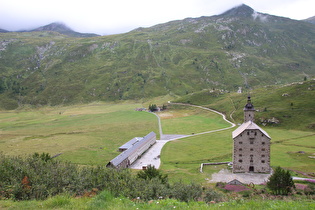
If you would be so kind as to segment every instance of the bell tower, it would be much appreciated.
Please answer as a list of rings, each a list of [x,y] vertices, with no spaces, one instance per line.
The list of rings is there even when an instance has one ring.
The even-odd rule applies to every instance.
[[[252,103],[251,102],[251,98],[252,97],[248,96],[247,104],[245,106],[243,110],[244,110],[244,122],[246,122],[250,121],[254,122],[255,118],[254,117],[255,113],[255,109]]]

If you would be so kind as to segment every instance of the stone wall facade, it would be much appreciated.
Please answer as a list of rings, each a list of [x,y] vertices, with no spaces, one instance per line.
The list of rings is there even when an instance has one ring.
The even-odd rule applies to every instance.
[[[247,172],[260,173],[270,173],[270,138],[264,134],[261,130],[257,129],[246,129],[233,139],[234,143],[233,160],[233,173],[243,173]]]

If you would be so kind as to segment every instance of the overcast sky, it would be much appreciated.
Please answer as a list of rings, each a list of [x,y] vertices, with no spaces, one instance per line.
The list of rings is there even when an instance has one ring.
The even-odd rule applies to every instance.
[[[54,22],[62,22],[74,30],[79,32],[96,33],[101,35],[110,34],[124,33],[139,27],[147,27],[173,20],[183,19],[189,17],[194,17],[218,15],[225,11],[243,3],[251,7],[255,10],[259,12],[300,20],[315,16],[315,0],[0,0],[0,28],[10,30],[32,29],[41,26]]]

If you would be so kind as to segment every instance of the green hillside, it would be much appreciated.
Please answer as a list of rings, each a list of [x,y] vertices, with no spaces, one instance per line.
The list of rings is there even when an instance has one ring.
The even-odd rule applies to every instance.
[[[205,90],[190,94],[189,94],[173,102],[189,103],[204,106],[218,110],[226,114],[226,116],[237,123],[242,123],[243,119],[243,110],[248,94],[250,94],[256,110],[256,123],[260,124],[260,125],[290,129],[309,130],[315,130],[315,80],[308,81],[300,82],[281,86],[269,86],[242,93],[230,93],[218,90]]]
[[[309,23],[255,12],[245,4],[221,15],[209,17],[191,18],[166,23],[147,28],[139,28],[128,33],[109,36],[82,38],[75,38],[55,32],[46,31],[17,33],[0,33],[0,89],[1,107],[7,109],[14,109],[23,104],[40,105],[46,105],[69,104],[102,100],[107,101],[148,98],[170,94],[182,96],[187,94],[205,89],[222,89],[235,92],[239,87],[248,88],[254,88],[270,85],[286,84],[295,81],[300,81],[304,78],[313,78],[315,74],[315,26]]]

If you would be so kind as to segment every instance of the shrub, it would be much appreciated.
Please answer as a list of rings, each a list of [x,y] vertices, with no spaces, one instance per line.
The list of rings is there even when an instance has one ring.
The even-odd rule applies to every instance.
[[[306,188],[304,189],[304,193],[307,195],[315,195],[315,185],[313,184],[308,184]]]
[[[213,189],[210,188],[205,191],[205,195],[204,199],[206,203],[207,201],[207,203],[212,201],[219,202],[224,201],[225,197],[225,195],[224,194]]]
[[[172,186],[171,193],[172,197],[181,201],[189,202],[190,201],[196,201],[201,197],[202,193],[202,187],[199,185],[192,183],[187,185],[182,183],[183,182],[177,182]]]
[[[0,154],[0,197],[11,198],[17,200],[42,199],[62,193],[68,193],[77,195],[81,195],[95,188],[100,190],[107,189],[115,194],[119,194],[123,192],[132,176],[128,170],[124,170],[118,171],[114,169],[109,169],[104,166],[92,167],[81,167],[67,162],[63,162],[53,159],[49,159],[50,156],[43,153],[44,155],[35,154],[24,159],[20,157],[8,157]]]
[[[49,153],[44,153],[40,154],[36,152],[31,156],[35,159],[38,158],[36,159],[41,159],[41,160],[46,162],[52,159]]]
[[[167,184],[162,184],[160,180],[156,178],[154,178],[150,180],[138,179],[133,179],[134,183],[129,187],[129,192],[124,192],[124,196],[130,197],[134,199],[139,198],[143,200],[150,200],[164,198],[168,197],[170,194],[170,186]]]
[[[288,195],[291,191],[294,186],[294,183],[290,174],[289,171],[287,171],[281,168],[282,167],[277,167],[274,172],[269,178],[268,183],[267,181],[267,186],[271,191],[273,194],[280,195]]]
[[[202,196],[203,190],[201,186],[197,184],[184,184],[180,182],[170,185],[167,180],[167,176],[162,174],[161,172],[153,167],[149,167],[146,171],[141,171],[135,176],[131,174],[130,170],[117,170],[103,166],[89,167],[84,167],[50,158],[49,154],[38,155],[37,153],[26,158],[18,157],[10,157],[0,154],[0,199],[11,198],[15,200],[45,199],[49,197],[62,194],[80,196],[95,195],[97,192],[105,190],[108,194],[103,194],[99,197],[106,196],[123,196],[131,198],[138,198],[142,200],[148,200],[166,198],[173,198],[186,202],[198,200]],[[51,201],[50,207],[68,205],[69,199],[62,196]],[[224,196],[216,192],[210,192],[210,189],[206,194],[206,199],[219,201]]]
[[[149,110],[152,112],[158,111],[156,110],[158,109],[156,104],[150,104],[149,106]]]
[[[148,180],[152,180],[150,179],[156,178],[162,182],[160,183],[166,184],[168,181],[168,177],[167,175],[163,175],[161,171],[155,168],[155,166],[153,166],[149,165],[146,170],[139,171],[137,174],[137,177],[143,179]]]

